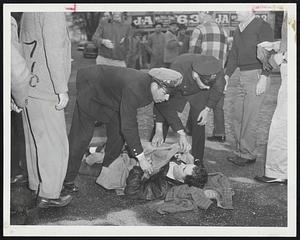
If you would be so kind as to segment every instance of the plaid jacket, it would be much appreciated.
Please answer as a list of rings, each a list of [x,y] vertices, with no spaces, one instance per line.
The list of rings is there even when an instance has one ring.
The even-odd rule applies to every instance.
[[[207,22],[197,26],[194,30],[191,37],[190,42],[189,53],[200,53],[198,54],[213,56],[222,61],[223,61],[223,68],[226,62],[228,43],[228,37],[226,31],[220,26],[214,22]]]

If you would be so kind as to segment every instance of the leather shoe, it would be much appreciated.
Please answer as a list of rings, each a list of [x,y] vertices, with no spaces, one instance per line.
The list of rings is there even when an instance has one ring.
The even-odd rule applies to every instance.
[[[287,179],[272,178],[264,176],[255,176],[254,179],[255,180],[259,182],[268,183],[274,183],[287,184]]]
[[[233,156],[235,157],[227,157],[227,160],[232,163],[239,166],[244,166],[248,164],[252,164],[256,162],[256,158],[254,159],[248,159],[237,156]]]
[[[40,197],[38,199],[37,206],[40,208],[60,207],[63,207],[67,205],[71,202],[72,198],[72,196],[71,195],[67,195],[63,196],[62,195],[57,199],[51,199]]]
[[[74,193],[79,191],[79,187],[74,184],[74,182],[64,182],[63,185],[63,191],[65,191],[69,193]]]
[[[209,141],[218,142],[224,143],[226,141],[226,137],[224,136],[209,136],[211,137],[207,137],[208,142]]]
[[[28,177],[22,174],[18,174],[20,175],[16,175],[15,177],[11,178],[11,184],[24,184],[28,183]]]

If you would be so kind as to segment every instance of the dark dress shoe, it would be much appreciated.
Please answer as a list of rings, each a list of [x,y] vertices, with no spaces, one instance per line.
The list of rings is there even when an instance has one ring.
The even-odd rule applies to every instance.
[[[266,183],[272,183],[287,184],[287,179],[272,178],[264,176],[255,176],[254,179],[255,180],[259,182]]]
[[[22,174],[18,174],[20,175],[16,175],[15,177],[11,178],[11,184],[24,184],[28,183],[28,177]]]
[[[57,199],[51,199],[40,197],[38,199],[37,206],[40,208],[60,207],[63,207],[67,205],[71,202],[72,198],[72,196],[70,195],[64,195],[66,196],[61,196]]]
[[[248,159],[237,156],[233,156],[235,157],[227,157],[227,160],[232,163],[239,166],[244,166],[248,164],[252,164],[256,162],[256,158],[254,159]]]
[[[207,137],[208,142],[209,141],[218,142],[224,143],[226,141],[226,137],[224,136],[209,136],[211,137]]]
[[[64,192],[73,193],[78,192],[79,190],[78,186],[75,185],[74,182],[64,182],[63,185],[63,190]]]

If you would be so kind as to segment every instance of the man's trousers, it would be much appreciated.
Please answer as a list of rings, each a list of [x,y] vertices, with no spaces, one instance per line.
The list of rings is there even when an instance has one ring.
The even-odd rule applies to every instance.
[[[114,160],[118,158],[122,150],[123,146],[125,142],[123,135],[121,134],[120,121],[120,116],[118,112],[114,112],[112,116],[107,116],[105,112],[98,103],[92,101],[83,109],[77,98],[73,116],[72,123],[69,135],[69,158],[67,174],[65,180],[67,182],[73,182],[78,174],[81,164],[83,156],[93,136],[95,125],[95,121],[106,125],[106,130],[107,140],[105,148],[105,154],[102,166],[108,167]]]
[[[281,85],[278,93],[277,104],[272,120],[270,128],[267,148],[266,163],[265,172],[265,176],[273,178],[287,179],[287,106],[288,108],[287,101],[287,64],[283,63],[280,68],[281,76]]]
[[[223,108],[224,104],[224,101],[225,95],[220,98],[215,107],[214,109],[213,107],[213,117],[214,121],[213,136],[225,136],[225,127],[224,112]]]
[[[203,160],[205,144],[205,125],[201,126],[197,124],[197,119],[200,113],[206,106],[209,94],[209,91],[203,90],[202,90],[197,93],[192,95],[183,97],[183,99],[184,99],[190,103],[190,109],[187,124],[189,125],[188,128],[191,133],[192,137],[192,146],[191,153],[196,159]],[[166,138],[169,127],[169,125],[166,120],[164,123],[163,121],[163,133],[164,139]],[[150,139],[150,141],[151,141],[155,133],[155,127],[154,125],[154,130],[152,131],[152,135]]]
[[[29,188],[32,190],[37,190],[40,186],[39,196],[42,197],[54,199],[59,198],[66,172],[68,159],[68,143],[65,119],[64,110],[57,111],[55,105],[58,103],[54,101],[43,100],[29,97],[27,106],[23,111],[23,117],[26,148],[27,167],[28,171]]]
[[[24,131],[22,117],[22,113],[18,113],[14,111],[11,111],[11,177],[14,177],[21,174],[27,176],[26,158],[25,141]]]
[[[256,86],[260,77],[261,70],[250,70],[248,71],[240,71],[239,81],[237,87],[233,89],[235,92],[233,119],[234,135],[236,143],[236,149],[235,154],[241,157],[248,159],[255,159],[257,156],[257,148],[256,144],[257,140],[258,116],[262,105],[266,95],[266,92],[258,96],[256,94]],[[269,78],[267,78],[267,90],[269,86]]]

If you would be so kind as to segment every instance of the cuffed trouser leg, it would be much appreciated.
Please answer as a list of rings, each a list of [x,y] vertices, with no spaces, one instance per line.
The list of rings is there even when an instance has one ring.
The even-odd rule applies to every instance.
[[[225,96],[222,96],[213,110],[214,121],[214,125],[213,134],[215,136],[225,136],[225,127],[224,112],[223,108],[224,104],[224,100]]]
[[[67,182],[73,182],[78,174],[81,164],[84,153],[90,142],[93,136],[93,132],[95,127],[94,122],[96,121],[90,116],[82,110],[77,101],[76,102],[73,115],[71,128],[69,134],[69,149],[70,155],[69,157],[68,168],[65,180]]]
[[[109,123],[106,124],[106,128],[107,140],[105,148],[105,154],[102,165],[107,168],[114,160],[120,156],[125,141],[121,132],[120,118],[119,113],[116,112],[111,118],[109,122]]]
[[[203,160],[205,144],[205,126],[201,126],[197,124],[197,119],[199,115],[199,112],[192,108],[190,109],[192,128],[192,154],[196,159]]]
[[[240,85],[237,89],[239,92],[235,102],[234,121],[233,121],[235,137],[237,142],[237,151],[241,157],[248,159],[252,159],[256,158],[257,154],[256,144],[257,138],[257,121],[259,112],[262,104],[265,98],[265,93],[258,96],[256,94],[256,86],[260,76],[261,70],[252,70],[248,71],[240,71]],[[267,79],[267,90],[269,85],[269,79]]]
[[[29,188],[33,190],[37,190],[40,183],[40,189],[39,196],[42,197],[55,199],[59,197],[62,187],[63,181],[65,177],[67,168],[69,150],[64,111],[60,111],[56,110],[55,106],[58,102],[37,99],[29,97],[27,106],[23,113],[25,138],[26,144],[26,153],[28,174],[29,184]]]
[[[192,151],[191,149],[192,154],[196,159],[203,160],[205,144],[205,125],[201,126],[197,124],[197,119],[201,111],[205,108],[208,98],[208,91],[201,91],[193,95],[187,97],[188,100],[190,104],[189,120],[191,125],[192,125]]]
[[[281,85],[278,93],[277,104],[272,120],[269,132],[269,136],[268,140],[266,160],[265,175],[268,177],[274,178],[287,179],[287,63],[282,64],[280,69],[281,73]]]

